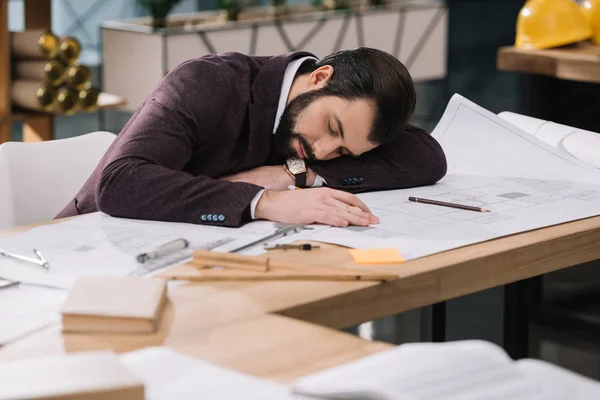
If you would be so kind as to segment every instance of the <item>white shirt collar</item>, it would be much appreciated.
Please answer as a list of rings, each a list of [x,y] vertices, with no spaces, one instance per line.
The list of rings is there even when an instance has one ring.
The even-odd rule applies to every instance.
[[[273,130],[273,134],[275,134],[281,118],[283,112],[286,106],[286,102],[294,79],[297,72],[303,62],[309,59],[318,60],[314,57],[308,56],[293,61],[289,63],[286,69],[281,89],[279,101]]]

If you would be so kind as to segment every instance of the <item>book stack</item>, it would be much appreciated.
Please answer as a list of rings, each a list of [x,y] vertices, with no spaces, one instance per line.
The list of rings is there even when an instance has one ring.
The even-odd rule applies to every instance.
[[[20,32],[11,32],[11,58],[13,74],[11,88],[11,97],[14,106],[22,109],[67,115],[71,115],[79,111],[94,111],[98,105],[99,90],[90,83],[90,72],[87,67],[78,63],[81,50],[81,46],[77,39],[71,36],[59,37],[49,30],[27,30]]]

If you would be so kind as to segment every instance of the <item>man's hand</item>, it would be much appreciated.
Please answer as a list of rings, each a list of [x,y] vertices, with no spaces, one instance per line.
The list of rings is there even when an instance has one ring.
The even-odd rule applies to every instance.
[[[278,191],[266,190],[260,198],[255,211],[256,218],[284,223],[301,224],[319,223],[339,227],[345,227],[349,225],[366,226],[370,224],[379,223],[378,217],[374,216],[366,205],[355,195],[345,192],[328,188],[310,188],[312,189]]]
[[[266,188],[264,189],[278,190],[282,191],[287,190],[289,186],[295,184],[294,180],[290,174],[285,169],[284,165],[277,165],[275,166],[263,166],[250,170],[237,173],[232,175],[222,177],[219,179],[235,182],[242,182],[254,184]],[[313,186],[316,176],[316,175],[312,170],[308,169],[306,186]]]

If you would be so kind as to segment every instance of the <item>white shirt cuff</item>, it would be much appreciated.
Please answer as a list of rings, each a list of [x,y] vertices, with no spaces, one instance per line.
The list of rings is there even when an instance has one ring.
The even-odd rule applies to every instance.
[[[266,189],[263,189],[259,191],[252,200],[251,203],[250,208],[251,206],[251,216],[252,220],[256,219],[255,216],[255,210],[258,203],[265,190]]]
[[[323,178],[318,175],[317,174],[314,184],[310,187],[319,187],[323,186],[324,182],[326,185],[326,181]]]

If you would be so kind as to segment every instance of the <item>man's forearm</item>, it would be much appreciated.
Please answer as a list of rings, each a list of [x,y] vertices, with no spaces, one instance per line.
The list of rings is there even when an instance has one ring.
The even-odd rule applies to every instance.
[[[220,179],[232,182],[241,182],[250,183],[271,190],[287,190],[290,185],[294,185],[294,178],[288,173],[283,165],[278,165],[274,166],[265,166],[223,177]],[[316,177],[315,172],[309,169],[307,172],[307,186],[311,186],[315,183]]]
[[[290,185],[294,185],[294,180],[291,175],[287,172],[283,166],[266,166],[220,178],[232,182],[241,182],[250,183],[264,188],[257,193],[252,199],[250,205],[250,215],[252,220],[257,219],[256,210],[258,203],[266,190],[274,190],[278,191],[287,190]],[[307,186],[313,186],[316,181],[316,175],[310,168],[307,172]],[[321,181],[318,185],[321,186]]]

